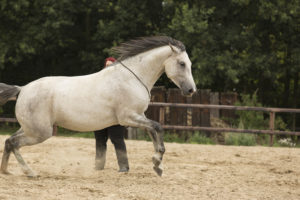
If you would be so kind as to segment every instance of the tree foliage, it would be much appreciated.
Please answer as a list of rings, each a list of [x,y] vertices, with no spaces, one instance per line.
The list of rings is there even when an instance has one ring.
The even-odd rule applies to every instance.
[[[292,106],[296,107],[300,102],[296,100],[299,95],[299,88],[300,64],[299,60],[300,56],[299,47],[300,35],[299,36],[300,5],[299,1],[289,1],[279,0],[269,1],[229,0],[223,1],[212,0],[208,1],[189,1],[177,3],[175,15],[170,26],[169,33],[181,39],[188,45],[191,52],[191,58],[194,64],[194,69],[197,82],[200,87],[211,88],[215,90],[223,91],[231,90],[246,93],[253,93],[257,88],[260,98],[264,104],[282,106]]]
[[[119,0],[63,0],[59,1],[15,0],[2,0],[0,4],[0,82],[23,85],[40,77],[54,75],[75,75],[91,73],[102,69],[103,59],[111,54],[110,48],[119,44],[123,41],[141,36],[158,35],[169,35],[184,42],[193,64],[193,72],[198,88],[207,88],[217,91],[236,91],[240,93],[251,94],[258,89],[258,98],[265,105],[287,107],[299,107],[300,87],[300,4],[298,0],[226,0],[222,1],[214,0],[159,0],[155,1]],[[169,84],[165,77],[159,80],[159,84]]]

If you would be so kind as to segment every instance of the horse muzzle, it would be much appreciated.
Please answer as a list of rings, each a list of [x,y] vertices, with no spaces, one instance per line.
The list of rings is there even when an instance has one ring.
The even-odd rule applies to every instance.
[[[183,95],[186,96],[191,96],[196,92],[197,88],[194,86],[190,86],[185,84],[181,84],[181,88],[180,86]]]

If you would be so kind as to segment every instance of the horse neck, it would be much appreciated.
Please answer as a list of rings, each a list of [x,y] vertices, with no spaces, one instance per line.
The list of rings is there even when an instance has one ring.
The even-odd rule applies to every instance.
[[[160,47],[146,52],[133,57],[124,61],[129,68],[138,76],[147,87],[150,91],[151,90],[155,83],[162,74],[164,71],[164,66],[163,64],[166,59],[170,56],[171,56],[172,52],[171,48],[168,46],[163,46],[165,47]]]

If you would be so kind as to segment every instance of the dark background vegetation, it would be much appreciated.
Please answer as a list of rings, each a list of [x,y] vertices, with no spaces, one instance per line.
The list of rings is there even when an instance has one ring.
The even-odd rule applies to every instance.
[[[50,0],[46,1],[34,0],[0,0],[0,82],[11,84],[22,85],[44,76],[64,75],[71,76],[93,73],[100,70],[106,57],[112,55],[110,49],[124,41],[142,36],[167,35],[182,41],[186,46],[193,64],[193,73],[198,88],[221,92],[235,91],[240,94],[257,94],[257,99],[263,106],[300,108],[300,5],[299,0],[204,0],[147,0],[143,1],[133,0]],[[171,87],[171,84],[164,75],[156,84]],[[8,105],[3,111],[11,110]]]

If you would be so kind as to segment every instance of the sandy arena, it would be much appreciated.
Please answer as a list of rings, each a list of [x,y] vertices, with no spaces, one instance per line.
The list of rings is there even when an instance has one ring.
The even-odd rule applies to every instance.
[[[34,146],[21,148],[21,152],[24,158],[32,169],[39,174],[39,178],[27,178],[21,171],[13,154],[9,163],[9,169],[12,175],[0,174],[0,200],[24,200],[43,200],[112,199],[148,200],[155,199],[171,200],[196,199],[226,199],[230,200],[253,199],[279,199],[300,200],[300,149],[290,148],[242,147],[166,143],[166,151],[164,159],[164,172],[163,177],[158,177],[152,169],[151,159],[153,152],[153,146],[151,142],[139,141],[126,141],[130,165],[130,173],[118,173],[115,153],[112,145],[109,141],[106,169],[102,171],[94,171],[94,139],[52,137],[45,142]],[[9,136],[0,136],[0,152],[2,156],[4,141]]]

